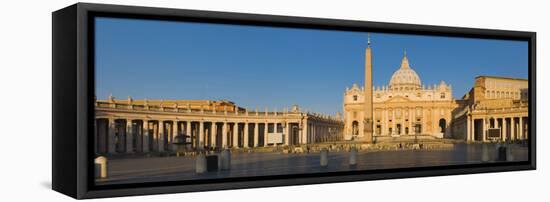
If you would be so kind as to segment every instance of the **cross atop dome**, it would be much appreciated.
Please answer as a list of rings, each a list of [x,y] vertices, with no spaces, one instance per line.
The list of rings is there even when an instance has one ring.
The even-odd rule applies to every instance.
[[[406,54],[406,50],[405,49],[404,54],[401,65],[400,69],[401,68],[405,69],[410,68],[409,62]]]

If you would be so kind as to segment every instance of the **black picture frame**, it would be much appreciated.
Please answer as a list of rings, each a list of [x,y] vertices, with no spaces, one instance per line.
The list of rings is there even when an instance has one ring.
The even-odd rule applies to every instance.
[[[52,83],[53,92],[52,99],[53,120],[52,127],[52,189],[78,199],[90,198],[202,191],[311,184],[402,178],[527,170],[536,170],[536,32],[529,32],[481,29],[405,24],[281,16],[160,8],[82,3],[78,3],[52,13],[52,44],[52,71],[53,76]],[[372,32],[376,32],[492,39],[520,40],[529,42],[529,71],[529,141],[529,160],[525,162],[500,162],[488,164],[479,164],[448,166],[406,168],[348,172],[286,175],[282,176],[267,176],[231,179],[199,180],[192,182],[165,182],[134,184],[124,184],[101,187],[94,185],[93,150],[93,129],[94,101],[94,50],[93,23],[92,19],[97,16],[101,16],[178,21],[207,22],[229,24],[253,25]]]

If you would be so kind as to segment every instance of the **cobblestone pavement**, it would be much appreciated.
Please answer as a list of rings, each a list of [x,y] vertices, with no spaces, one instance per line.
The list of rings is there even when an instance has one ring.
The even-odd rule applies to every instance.
[[[328,159],[328,167],[324,168],[320,167],[320,153],[289,154],[273,153],[232,153],[231,169],[226,171],[209,172],[202,174],[195,174],[195,157],[139,157],[117,158],[110,159],[108,163],[108,179],[96,180],[97,185],[110,184],[170,181],[235,177],[295,174],[342,171],[418,167],[465,164],[482,163],[482,146],[478,144],[456,144],[452,150],[442,150],[432,151],[424,150],[384,151],[371,152],[359,151],[356,166],[349,166],[349,152],[329,152]],[[528,147],[519,145],[511,145],[514,161],[526,161],[528,157]],[[495,145],[489,145],[489,153],[490,159],[496,159]]]

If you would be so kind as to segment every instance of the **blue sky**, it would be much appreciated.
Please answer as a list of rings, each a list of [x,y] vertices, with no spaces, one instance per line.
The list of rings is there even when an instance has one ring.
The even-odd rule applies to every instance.
[[[297,104],[304,108],[317,112],[332,114],[342,110],[342,98],[345,88],[355,83],[362,85],[364,74],[364,56],[368,34],[359,32],[336,31],[196,23],[106,18],[96,18],[96,96],[100,99],[105,99],[111,94],[119,100],[131,96],[135,99],[228,99],[243,107],[279,109]],[[477,75],[486,75],[527,78],[528,72],[528,42],[393,34],[370,33],[373,52],[373,81],[375,86],[387,85],[393,72],[398,69],[405,50],[410,63],[425,85],[437,84],[442,80],[453,86],[453,96],[458,99],[471,88]]]

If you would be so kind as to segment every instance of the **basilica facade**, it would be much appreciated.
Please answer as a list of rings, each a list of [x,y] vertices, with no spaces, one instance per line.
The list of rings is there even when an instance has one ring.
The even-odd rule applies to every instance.
[[[406,53],[402,59],[401,64],[393,74],[388,85],[382,86],[377,86],[372,88],[372,96],[373,138],[390,137],[396,137],[412,135],[427,135],[437,137],[442,137],[451,135],[448,129],[451,121],[451,112],[457,105],[452,96],[452,87],[443,81],[436,85],[431,85],[427,86],[423,85],[420,78],[411,66],[407,57]],[[351,88],[347,88],[344,95],[344,109],[345,129],[346,139],[357,139],[361,130],[360,119],[359,119],[361,112],[357,106],[362,106],[365,99],[364,92],[364,88],[360,88],[356,83]]]

